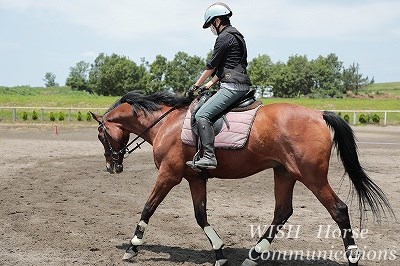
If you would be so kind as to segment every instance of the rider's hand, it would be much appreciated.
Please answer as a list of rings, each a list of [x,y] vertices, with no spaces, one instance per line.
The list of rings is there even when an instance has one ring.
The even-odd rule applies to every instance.
[[[192,85],[189,89],[188,91],[189,93],[193,93],[199,89],[200,87],[196,85]]]
[[[199,89],[199,86],[193,85],[187,90],[188,91],[184,94],[190,97],[193,97],[194,96],[194,92]]]
[[[209,88],[206,87],[206,86],[202,86],[199,88],[199,92],[200,94],[205,91],[209,89]]]

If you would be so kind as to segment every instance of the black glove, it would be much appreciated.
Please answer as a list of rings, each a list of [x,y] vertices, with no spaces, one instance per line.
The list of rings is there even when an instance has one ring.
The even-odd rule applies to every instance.
[[[201,87],[194,85],[193,85],[189,88],[188,92],[191,93],[193,93],[199,89]]]
[[[204,86],[202,86],[199,88],[199,92],[200,94],[205,91],[209,89]]]

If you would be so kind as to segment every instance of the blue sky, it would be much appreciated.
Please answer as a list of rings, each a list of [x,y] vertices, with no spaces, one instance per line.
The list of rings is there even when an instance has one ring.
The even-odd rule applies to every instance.
[[[57,76],[56,81],[63,85],[69,73],[69,69],[81,60],[91,63],[99,53],[125,55],[139,64],[142,57],[151,62],[159,53],[170,59],[179,51],[204,57],[213,46],[214,37],[210,31],[202,29],[204,11],[213,2],[201,0],[170,0],[166,1],[118,0],[0,0],[0,86],[12,86],[21,85],[44,86],[43,78],[46,72],[52,72]],[[307,55],[309,60],[314,59],[320,55],[336,54],[346,67],[354,62],[360,64],[360,72],[378,82],[387,82],[400,81],[400,1],[392,0],[230,0],[225,2],[233,9],[232,24],[244,34],[247,41],[249,60],[260,54],[268,54],[274,62],[281,61],[286,62],[290,55]]]

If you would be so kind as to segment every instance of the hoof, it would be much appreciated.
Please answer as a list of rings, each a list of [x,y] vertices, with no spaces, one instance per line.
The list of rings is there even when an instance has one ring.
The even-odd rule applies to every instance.
[[[249,259],[247,259],[240,265],[243,266],[256,266],[257,264],[256,262]]]
[[[228,266],[229,264],[227,259],[219,259],[221,260],[217,260],[214,265],[215,266],[221,266],[225,265],[223,266]]]
[[[127,261],[131,260],[133,257],[137,256],[138,253],[137,246],[130,245],[126,251],[122,259],[122,260]]]

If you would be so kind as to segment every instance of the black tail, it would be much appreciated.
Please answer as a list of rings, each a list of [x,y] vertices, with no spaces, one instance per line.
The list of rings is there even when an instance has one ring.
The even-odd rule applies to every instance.
[[[380,222],[382,215],[390,214],[394,217],[394,213],[387,198],[384,193],[369,177],[361,166],[358,158],[357,147],[353,130],[340,116],[332,112],[324,111],[323,113],[323,117],[327,124],[334,132],[333,142],[338,154],[340,157],[345,169],[349,176],[358,196],[359,208],[361,221],[363,221],[365,217],[365,211],[369,208],[371,210],[376,221]]]

